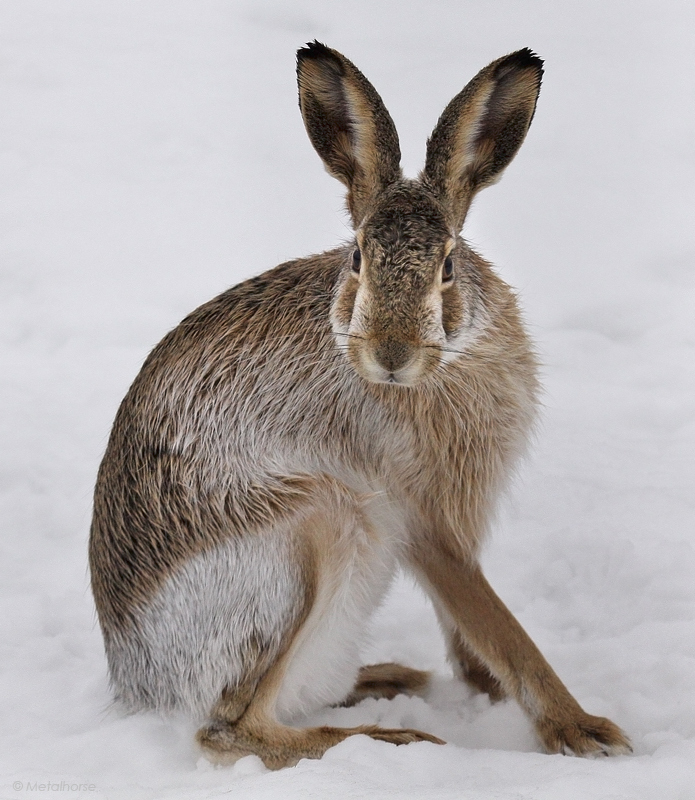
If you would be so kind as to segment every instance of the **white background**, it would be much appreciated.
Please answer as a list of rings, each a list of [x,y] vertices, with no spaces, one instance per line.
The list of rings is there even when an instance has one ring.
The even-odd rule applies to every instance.
[[[115,798],[332,798],[695,799],[695,13],[691,0],[656,2],[477,0],[226,2],[219,0],[3,0],[0,4],[0,709],[0,799],[34,796]],[[296,102],[294,51],[314,37],[347,54],[379,89],[400,131],[406,172],[413,176],[422,164],[425,140],[445,104],[485,63],[526,45],[546,59],[546,76],[529,138],[501,183],[479,196],[464,233],[517,289],[544,365],[545,409],[537,440],[484,557],[489,578],[587,711],[611,716],[633,737],[634,756],[594,761],[544,755],[520,710],[513,702],[493,706],[452,680],[432,611],[412,585],[400,581],[374,622],[374,642],[364,660],[397,660],[436,672],[430,698],[367,701],[354,709],[328,710],[311,721],[347,725],[376,722],[424,728],[450,744],[394,746],[354,736],[319,760],[271,774],[252,756],[227,769],[212,769],[193,751],[191,724],[145,716],[124,718],[109,709],[105,661],[88,586],[86,551],[93,481],[115,411],[148,350],[186,313],[228,286],[286,259],[332,247],[350,235],[339,184],[325,174],[304,133]],[[81,793],[59,785],[92,784]]]

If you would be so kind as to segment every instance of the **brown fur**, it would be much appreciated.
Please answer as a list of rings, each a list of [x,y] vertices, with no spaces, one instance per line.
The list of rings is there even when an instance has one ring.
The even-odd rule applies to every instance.
[[[428,687],[430,678],[430,672],[417,670],[394,663],[384,663],[361,667],[354,689],[340,705],[347,707],[354,705],[367,698],[381,698],[392,699],[399,694],[416,695],[424,693]]]
[[[538,388],[535,358],[511,290],[458,235],[474,193],[497,179],[521,145],[534,112],[542,71],[540,60],[526,49],[497,60],[481,71],[446,108],[428,143],[425,169],[417,182],[401,178],[397,132],[378,94],[353,64],[335,51],[315,42],[297,53],[300,107],[311,140],[328,170],[346,185],[356,240],[328,253],[286,263],[229,290],[192,313],[153,350],[120,407],[97,480],[90,548],[92,584],[116,695],[132,708],[174,708],[197,697],[186,677],[210,680],[216,699],[203,709],[211,717],[196,738],[207,754],[223,762],[254,752],[272,769],[315,756],[356,732],[398,744],[437,738],[418,731],[365,727],[295,729],[279,722],[274,708],[301,653],[316,640],[348,577],[357,575],[352,602],[382,588],[381,564],[397,558],[431,594],[459,676],[494,699],[513,697],[527,710],[549,752],[628,752],[629,741],[612,722],[585,714],[481,574],[477,558],[499,494],[523,449],[534,419]],[[175,578],[232,542],[237,552],[269,560],[278,541],[284,549],[271,565],[282,578],[238,602],[250,612],[239,630],[226,631],[238,665],[226,685],[218,684],[215,670],[196,672],[208,643],[185,637],[192,618],[185,603],[211,602],[195,572],[180,586]],[[428,675],[391,663],[363,668],[345,702],[425,691]],[[267,590],[281,592],[291,607],[266,630],[257,620]],[[160,608],[172,586],[184,594]]]

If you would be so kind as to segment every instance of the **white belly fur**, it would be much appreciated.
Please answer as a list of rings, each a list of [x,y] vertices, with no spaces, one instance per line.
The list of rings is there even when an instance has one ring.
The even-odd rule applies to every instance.
[[[300,565],[293,559],[289,538],[270,531],[267,535],[239,537],[189,560],[167,580],[139,617],[137,629],[112,642],[109,654],[111,677],[117,699],[133,710],[148,708],[161,711],[182,711],[202,719],[206,717],[225,686],[233,686],[243,679],[248,663],[249,644],[258,643],[271,652],[280,648],[302,602],[303,590]]]

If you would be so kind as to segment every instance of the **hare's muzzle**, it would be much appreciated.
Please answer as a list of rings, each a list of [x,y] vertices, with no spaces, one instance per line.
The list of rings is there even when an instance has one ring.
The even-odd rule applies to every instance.
[[[350,359],[357,372],[365,379],[371,382],[412,386],[418,383],[428,371],[426,367],[426,361],[423,357],[420,348],[406,342],[392,339],[378,341],[371,345],[364,343],[350,354]]]
[[[373,356],[378,365],[388,372],[393,374],[402,370],[408,366],[413,359],[413,347],[404,342],[395,340],[386,340],[378,343],[373,349]]]

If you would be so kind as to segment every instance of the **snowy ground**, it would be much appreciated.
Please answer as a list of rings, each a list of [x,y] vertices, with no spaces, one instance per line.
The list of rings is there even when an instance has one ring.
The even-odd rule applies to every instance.
[[[690,0],[560,3],[551,0],[363,2],[231,2],[225,0],[1,0],[0,5],[0,516],[2,546],[0,604],[0,799],[41,796],[119,799],[283,798],[679,799],[695,798],[695,66],[695,7]],[[314,36],[348,54],[378,87],[400,128],[406,171],[413,175],[421,164],[425,138],[445,104],[478,69],[503,53],[528,45],[547,59],[547,73],[530,137],[500,185],[480,196],[465,234],[518,289],[545,365],[545,423],[484,559],[490,580],[588,711],[610,716],[633,737],[634,756],[596,762],[542,754],[523,713],[512,702],[493,707],[452,681],[431,609],[413,587],[401,581],[374,622],[374,641],[364,660],[398,660],[437,673],[430,698],[366,702],[353,709],[327,710],[314,719],[341,724],[377,722],[423,728],[450,742],[396,747],[355,736],[317,760],[271,774],[252,756],[223,771],[196,761],[189,724],[146,717],[122,718],[108,710],[105,664],[86,574],[86,543],[94,476],[115,410],[149,348],[189,310],[233,283],[287,258],[330,247],[348,235],[339,184],[325,175],[306,138],[296,105],[293,51]]]

